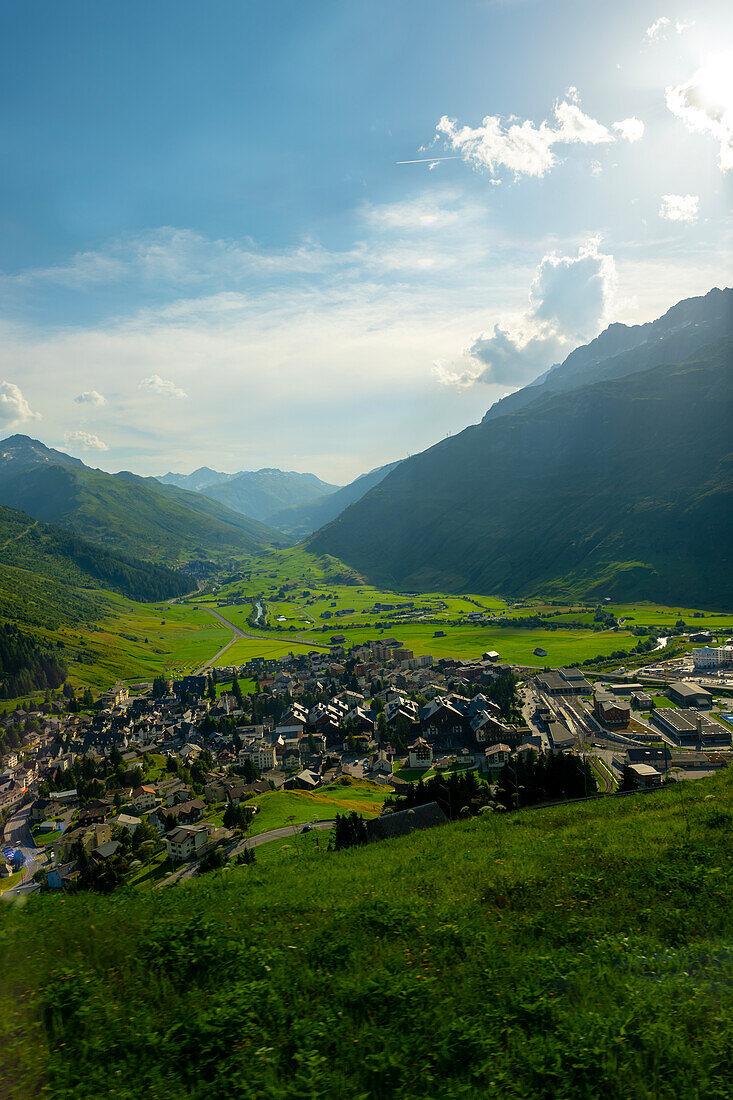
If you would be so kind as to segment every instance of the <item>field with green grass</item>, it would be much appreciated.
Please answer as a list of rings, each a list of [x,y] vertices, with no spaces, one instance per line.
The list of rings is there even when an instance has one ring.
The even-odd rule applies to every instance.
[[[340,853],[328,853],[325,835],[274,845],[250,867],[215,873],[163,891],[127,888],[111,896],[32,896],[24,907],[0,906],[0,938],[13,966],[0,969],[0,1041],[10,1071],[3,1077],[3,1095],[11,1100],[42,1094],[65,1100],[179,1099],[373,1097],[377,1100],[484,1098],[590,1100],[695,1100],[732,1095],[733,919],[733,775],[724,771],[711,778],[650,793],[475,819]]]
[[[359,577],[334,558],[318,557],[298,548],[271,551],[245,562],[236,579],[176,603],[141,604],[107,591],[96,593],[98,618],[93,622],[35,631],[42,643],[62,643],[71,681],[76,687],[104,691],[117,679],[148,681],[160,673],[176,676],[192,672],[211,659],[232,639],[232,631],[210,613],[214,611],[252,637],[238,639],[218,660],[219,665],[241,664],[256,656],[275,658],[330,645],[331,636],[344,634],[347,646],[374,639],[396,637],[417,655],[463,658],[477,657],[487,650],[498,650],[501,660],[537,667],[558,667],[632,648],[638,640],[628,629],[593,631],[593,610],[585,605],[529,600],[507,603],[495,596],[395,593],[360,583]],[[730,615],[642,603],[634,605],[603,605],[604,609],[627,621],[629,629],[643,625],[660,632],[683,618],[690,628],[716,630],[721,636],[733,630]],[[251,625],[252,601],[262,600],[267,610],[267,628]],[[541,614],[554,629],[521,624]],[[474,624],[468,617],[479,612],[498,621]],[[534,648],[547,649],[547,657],[534,656]],[[374,610],[376,605],[388,605],[390,610]]]
[[[378,816],[391,789],[370,781],[343,777],[334,783],[313,792],[287,791],[273,791],[256,797],[249,803],[257,806],[258,810],[248,834],[252,836],[291,824],[304,824],[319,820],[330,820],[338,813],[355,811],[366,817]]]

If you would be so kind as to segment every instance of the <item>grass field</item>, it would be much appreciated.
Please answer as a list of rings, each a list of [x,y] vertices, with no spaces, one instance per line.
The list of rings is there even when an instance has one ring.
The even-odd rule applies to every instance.
[[[7,1100],[40,1095],[67,1100],[134,1099],[219,1100],[233,1095],[284,1100],[316,1098],[547,1100],[661,1100],[730,1097],[733,1087],[730,1038],[733,1033],[733,918],[729,904],[733,888],[733,776],[724,771],[709,779],[643,795],[475,819],[342,853],[327,853],[325,836],[274,846],[250,867],[208,876],[168,891],[124,890],[112,896],[32,897],[23,908],[0,907],[2,949],[13,965],[0,970],[0,1042],[9,1068],[2,1085]]]
[[[355,575],[335,559],[317,558],[302,549],[268,552],[245,566],[244,578],[181,603],[144,605],[107,592],[100,593],[101,606],[107,609],[98,624],[36,631],[43,641],[63,643],[72,684],[104,691],[117,679],[150,681],[156,674],[180,675],[194,670],[212,658],[232,637],[231,632],[208,612],[211,608],[254,637],[239,640],[221,657],[219,664],[240,664],[255,656],[276,658],[329,644],[332,634],[345,634],[348,645],[380,637],[395,636],[418,655],[431,654],[437,657],[476,657],[490,648],[498,651],[502,660],[539,667],[558,667],[635,646],[637,639],[627,630],[592,632],[593,613],[579,603],[560,606],[536,599],[507,603],[497,596],[393,593],[355,582]],[[603,605],[633,625],[646,625],[661,631],[681,618],[697,629],[713,629],[722,636],[733,630],[733,616],[706,611],[696,620],[693,609],[661,607],[653,604]],[[234,605],[234,598],[263,598],[268,608],[270,630],[260,630],[250,625],[251,604]],[[555,631],[520,626],[522,620],[541,613],[553,615],[549,622],[562,625]],[[509,626],[471,624],[466,617],[481,611],[500,616]],[[582,621],[589,628],[571,629],[561,624]],[[391,605],[392,610],[374,612],[375,603]],[[547,650],[548,657],[535,657],[536,646]],[[435,630],[445,631],[446,638],[434,638]],[[339,610],[349,610],[349,615],[337,616]],[[321,619],[324,610],[333,617]]]
[[[391,788],[386,788],[367,780],[346,778],[314,792],[282,791],[266,793],[253,799],[252,803],[259,807],[248,835],[252,836],[291,824],[306,824],[318,819],[327,821],[339,813],[355,811],[366,817],[378,816],[385,800],[391,792]]]

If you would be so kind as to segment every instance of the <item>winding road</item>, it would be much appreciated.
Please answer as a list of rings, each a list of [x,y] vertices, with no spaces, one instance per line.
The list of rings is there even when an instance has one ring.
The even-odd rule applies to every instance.
[[[248,639],[263,642],[268,641],[268,635],[263,633],[247,633],[212,608],[200,606],[207,611],[218,621],[232,631],[233,635],[224,647],[196,671],[197,676],[202,674],[219,660],[238,639]],[[310,639],[303,639],[297,635],[286,637],[273,631],[271,637],[278,640],[285,641],[291,644],[303,646],[309,649],[317,649],[330,650],[330,645],[323,643],[318,643]]]

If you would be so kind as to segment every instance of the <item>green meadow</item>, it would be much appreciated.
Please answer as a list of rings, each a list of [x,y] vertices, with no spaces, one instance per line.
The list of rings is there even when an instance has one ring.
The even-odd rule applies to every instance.
[[[348,645],[394,636],[418,656],[470,658],[495,649],[504,661],[538,667],[558,667],[633,647],[638,639],[627,629],[593,632],[593,612],[584,604],[557,605],[534,599],[509,604],[496,596],[394,593],[360,583],[360,578],[335,559],[314,556],[299,548],[271,551],[242,564],[243,576],[213,590],[189,597],[181,603],[142,604],[108,592],[97,592],[97,621],[35,631],[44,642],[63,644],[71,681],[78,687],[103,691],[119,677],[130,682],[151,680],[156,674],[182,675],[210,661],[232,638],[232,632],[210,613],[215,611],[251,637],[236,640],[217,662],[222,665],[241,664],[256,656],[275,658],[330,645],[331,636],[344,634]],[[682,618],[691,627],[716,630],[721,637],[733,630],[730,615],[641,603],[634,605],[603,605],[632,628],[641,624],[661,633]],[[269,617],[265,629],[250,624],[254,599],[263,599]],[[505,625],[471,623],[467,617],[479,611],[500,617]],[[522,621],[541,613],[555,630],[522,625]],[[374,611],[376,603],[390,605],[390,611]],[[535,656],[534,648],[546,649],[547,657]]]
[[[8,1100],[41,1095],[60,1100],[137,1100],[142,1095],[164,1100],[223,1100],[232,1096],[278,1100],[365,1098],[380,1100],[549,1100],[661,1100],[729,1097],[732,1093],[733,939],[733,777],[725,770],[712,778],[651,793],[472,819],[341,853],[328,852],[327,836],[309,834],[266,846],[252,866],[214,873],[163,891],[129,887],[111,895],[32,896],[24,907],[0,906],[2,955],[14,962],[0,970],[0,1038],[7,1068],[1,1091]]]

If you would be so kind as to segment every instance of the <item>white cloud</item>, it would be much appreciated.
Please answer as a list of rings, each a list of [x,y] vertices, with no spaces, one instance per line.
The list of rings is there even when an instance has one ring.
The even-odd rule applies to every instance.
[[[543,121],[538,127],[530,120],[520,121],[509,118],[505,123],[500,116],[485,116],[479,127],[459,126],[457,121],[444,116],[439,121],[436,128],[437,135],[443,137],[450,147],[460,153],[465,161],[478,169],[487,169],[493,175],[504,168],[518,177],[522,175],[542,177],[558,163],[553,146],[575,144],[594,145],[616,141],[609,128],[582,112],[577,100],[577,90],[571,88],[566,99],[556,103],[554,107],[554,125]]]
[[[670,19],[665,16],[661,16],[646,29],[647,38],[652,41],[659,37],[663,37],[666,32],[666,30],[670,25]]]
[[[681,34],[687,29],[694,26],[694,21],[684,22],[676,19],[673,23],[667,16],[662,16],[646,29],[647,38],[651,41],[661,39],[665,39],[669,30],[673,28],[677,35]]]
[[[605,323],[615,301],[617,277],[613,256],[601,252],[599,239],[593,238],[582,245],[575,256],[548,253],[540,263],[529,291],[529,307],[523,315],[508,322],[496,322],[490,330],[475,339],[459,366],[434,363],[433,373],[442,384],[464,388],[476,382],[517,387],[531,380],[555,363],[562,361],[575,346],[595,336]]]
[[[603,169],[601,164],[598,160],[591,163],[590,170],[593,175],[598,175],[602,173]]]
[[[83,430],[67,431],[64,436],[64,440],[67,445],[89,451],[89,450],[106,451],[109,449],[106,443],[96,435]]]
[[[0,426],[5,429],[28,420],[41,419],[41,414],[33,412],[19,387],[12,382],[2,381],[0,385]]]
[[[422,195],[415,199],[378,205],[369,205],[364,208],[364,217],[368,224],[379,231],[412,231],[428,229],[439,229],[456,222],[460,216],[458,209],[452,209],[444,202]],[[449,201],[453,196],[448,196]]]
[[[623,120],[613,123],[613,129],[619,133],[620,137],[632,143],[640,140],[644,133],[644,122],[633,116]]]
[[[159,374],[153,374],[140,382],[139,388],[158,395],[181,399],[187,398],[188,394],[174,383],[172,381],[164,379]]]
[[[105,406],[107,403],[104,396],[95,390],[83,391],[74,398],[75,403],[80,404],[88,404],[97,407]]]
[[[667,194],[662,196],[659,212],[659,216],[667,220],[694,223],[698,218],[699,196],[689,194],[685,195]]]
[[[666,105],[671,112],[682,121],[690,132],[710,135],[719,143],[719,165],[723,172],[733,169],[733,49],[726,53],[710,58],[705,65],[698,70],[688,82],[666,87]]]

